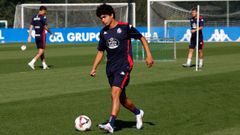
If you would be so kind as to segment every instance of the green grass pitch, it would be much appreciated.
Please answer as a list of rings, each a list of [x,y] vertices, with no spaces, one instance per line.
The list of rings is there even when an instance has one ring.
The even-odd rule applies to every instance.
[[[40,61],[36,63],[37,69],[33,72],[27,65],[36,52],[35,45],[29,45],[26,51],[20,51],[20,44],[0,44],[0,135],[93,135],[106,134],[97,128],[97,124],[104,122],[108,119],[111,105],[110,90],[105,73],[105,62],[102,62],[98,69],[97,78],[91,78],[89,74],[96,51],[96,45],[48,45],[46,52],[47,62],[50,66],[50,70],[42,70]],[[145,111],[144,124],[144,128],[140,130],[135,129],[135,116],[122,107],[116,124],[118,128],[115,134],[128,135],[236,135],[240,135],[240,47],[239,43],[206,43],[205,48],[205,66],[201,71],[197,72],[192,68],[184,68],[180,65],[186,61],[187,49],[187,44],[177,44],[177,60],[169,62],[155,62],[153,69],[147,69],[144,62],[136,62],[131,75],[131,82],[127,89],[127,94],[135,103],[137,107],[141,108]],[[74,128],[74,120],[79,114],[84,114],[90,117],[92,121],[92,127],[90,132],[77,132]]]

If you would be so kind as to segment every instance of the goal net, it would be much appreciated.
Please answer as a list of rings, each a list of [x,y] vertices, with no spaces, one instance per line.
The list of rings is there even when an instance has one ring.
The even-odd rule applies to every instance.
[[[96,16],[96,7],[103,3],[85,3],[83,4],[24,4],[18,5],[16,6],[14,24],[14,28],[26,28],[28,27],[33,15],[38,13],[38,10],[41,5],[46,6],[47,8],[48,25],[53,28],[63,28],[70,27],[68,28],[79,27],[95,27],[102,26],[102,24],[98,18]],[[116,19],[120,21],[128,22],[128,15],[131,15],[131,21],[135,27],[135,3],[130,3],[132,13],[128,14],[129,8],[128,3],[108,3],[106,4],[112,5],[116,13]]]
[[[159,38],[155,37],[157,38],[149,38],[148,40],[150,49],[153,57],[155,61],[171,61],[176,59],[176,44],[175,39],[171,38]],[[140,41],[135,41],[133,44],[132,48],[133,52],[133,59],[137,61],[141,61],[145,60],[146,57],[144,49]]]
[[[0,20],[0,28],[8,28],[8,21],[6,20]]]
[[[193,0],[148,0],[148,34],[151,35],[157,34],[160,37],[176,38],[178,32],[176,32],[177,28],[181,27],[185,27],[186,29],[190,27],[190,23],[186,23],[185,21],[190,19],[190,11],[192,7],[196,7],[198,4],[201,8],[201,14],[204,18],[205,26],[215,27],[228,26],[239,26],[240,24],[240,6],[239,8],[240,1],[232,0],[197,0],[199,1]],[[167,27],[166,25],[166,20],[176,20],[174,21],[167,21]],[[161,29],[161,27],[163,27],[165,26],[167,28]],[[173,32],[170,30],[174,30]],[[175,24],[175,29],[174,27]]]
[[[147,23],[148,35],[150,39],[155,38],[167,38],[173,39],[177,42],[183,42],[189,41],[191,36],[190,25],[190,19],[191,17],[190,10],[198,5],[202,8],[200,13],[202,17],[203,15],[204,21],[204,25],[209,27],[234,26],[240,26],[240,6],[239,8],[240,1],[228,0],[170,0],[147,0]],[[175,50],[173,44],[169,44],[172,52],[166,54],[173,56]],[[170,51],[163,47],[157,47],[162,49],[162,53]],[[163,56],[159,57],[161,58],[157,57],[160,61],[164,58]],[[159,46],[163,45],[158,43]],[[152,43],[151,39],[149,42]],[[175,58],[170,56],[169,56],[171,58]]]

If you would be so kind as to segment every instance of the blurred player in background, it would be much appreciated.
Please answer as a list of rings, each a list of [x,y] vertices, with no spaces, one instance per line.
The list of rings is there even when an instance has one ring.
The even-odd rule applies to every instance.
[[[107,53],[107,61],[106,72],[110,86],[111,86],[112,105],[110,117],[108,124],[99,124],[99,128],[111,133],[115,132],[114,131],[114,123],[116,119],[120,109],[120,103],[127,109],[134,113],[136,117],[136,128],[141,129],[143,125],[142,119],[144,114],[143,110],[138,109],[130,99],[126,95],[126,86],[128,85],[131,71],[133,67],[132,53],[131,44],[131,38],[139,39],[142,43],[147,55],[146,59],[146,63],[149,68],[153,66],[153,59],[149,47],[148,43],[144,37],[133,27],[127,23],[122,22],[118,22],[115,18],[115,12],[110,5],[103,4],[98,7],[96,11],[96,15],[100,18],[105,27],[101,30],[100,35],[100,39],[96,56],[90,75],[94,77],[96,74],[96,70],[104,55],[104,51],[108,52]]]
[[[203,66],[203,49],[204,47],[203,34],[202,30],[204,25],[204,21],[202,16],[199,16],[199,26],[197,29],[197,7],[196,9],[195,7],[191,9],[191,14],[192,18],[190,19],[191,27],[191,33],[192,33],[190,41],[188,56],[187,62],[184,65],[183,63],[183,67],[191,67],[191,62],[195,47],[196,47],[197,39],[197,31],[199,31],[199,48],[198,46],[199,52],[198,51],[199,55],[199,63],[198,61],[199,68],[202,68]]]
[[[31,42],[31,36],[33,28],[35,31],[35,41],[38,51],[38,53],[36,55],[28,64],[34,71],[35,67],[35,63],[39,58],[40,56],[42,63],[43,69],[47,69],[49,68],[46,63],[44,52],[46,47],[46,34],[45,30],[47,30],[52,36],[53,34],[49,29],[47,26],[47,21],[46,14],[47,8],[44,6],[40,6],[38,14],[33,16],[29,29],[28,43],[29,42]]]

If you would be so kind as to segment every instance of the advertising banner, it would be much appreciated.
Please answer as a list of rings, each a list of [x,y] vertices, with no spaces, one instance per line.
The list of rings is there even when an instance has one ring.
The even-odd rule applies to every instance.
[[[74,44],[86,42],[95,42],[99,41],[99,31],[102,29],[99,27],[88,27],[90,28],[85,27],[87,28],[52,28],[51,30],[54,34],[54,36],[50,36],[47,32],[47,37],[46,39],[47,43],[65,44],[69,44],[74,43]],[[240,42],[240,27],[205,27],[203,31],[204,41],[207,42]],[[180,27],[168,28],[167,32],[165,34],[167,33],[167,35],[164,35],[164,28],[162,27],[155,27],[151,32],[151,38],[163,38],[166,36],[169,38],[174,38],[178,42],[189,42],[190,40],[191,34],[191,30],[187,27]],[[14,29],[8,28],[10,29],[6,29],[2,28],[4,29],[0,29],[0,43],[10,43],[23,42],[27,42],[28,34],[28,29]],[[137,28],[144,36],[149,37],[146,27],[139,27]],[[35,35],[35,31],[33,31],[32,34],[32,42],[34,42]]]

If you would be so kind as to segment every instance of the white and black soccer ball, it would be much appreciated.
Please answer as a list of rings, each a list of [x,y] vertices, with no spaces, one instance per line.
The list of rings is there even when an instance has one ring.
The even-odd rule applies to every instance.
[[[90,130],[91,124],[92,124],[91,120],[88,116],[84,115],[82,115],[78,116],[75,120],[75,126],[76,130],[81,131],[86,131]]]
[[[22,45],[21,48],[22,51],[25,51],[27,49],[26,45]]]

